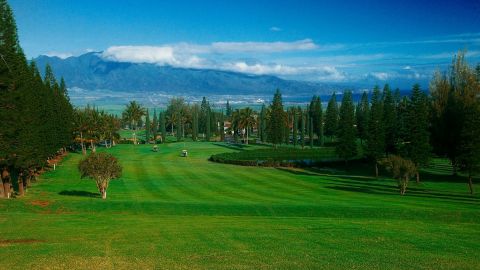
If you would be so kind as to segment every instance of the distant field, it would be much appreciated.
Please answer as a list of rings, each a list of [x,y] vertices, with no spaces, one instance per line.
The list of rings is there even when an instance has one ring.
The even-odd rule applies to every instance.
[[[47,173],[29,189],[25,197],[11,200],[0,200],[0,239],[1,269],[323,269],[480,269],[478,254],[480,248],[480,195],[470,196],[464,179],[451,179],[448,164],[438,160],[432,168],[422,174],[423,182],[419,184],[411,183],[406,196],[399,196],[393,180],[386,178],[370,178],[371,167],[356,166],[347,171],[343,168],[301,169],[246,167],[214,163],[206,160],[213,154],[236,151],[220,143],[181,143],[161,144],[157,153],[151,151],[151,145],[120,145],[108,150],[119,158],[124,168],[124,176],[119,180],[111,182],[106,202],[100,198],[92,181],[80,180],[76,166],[82,154],[69,154],[56,170]],[[185,147],[189,152],[189,158],[182,158],[179,154]],[[257,149],[261,146],[248,146],[244,149]]]

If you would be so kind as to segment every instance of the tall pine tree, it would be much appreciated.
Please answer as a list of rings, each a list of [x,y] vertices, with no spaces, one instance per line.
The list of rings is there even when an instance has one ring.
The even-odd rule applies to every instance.
[[[282,143],[284,137],[285,127],[285,118],[286,116],[283,107],[282,97],[279,89],[277,89],[274,96],[272,103],[270,106],[270,115],[269,120],[267,124],[267,132],[268,136],[267,137],[269,142],[273,144],[276,149],[277,145]]]
[[[338,106],[335,92],[334,92],[331,97],[328,103],[327,108],[325,115],[325,135],[330,137],[332,140],[336,133],[338,125]]]
[[[381,96],[379,87],[375,85],[373,92],[369,117],[368,128],[368,133],[366,145],[366,153],[369,158],[374,162],[375,168],[375,176],[378,177],[378,161],[384,156],[385,152],[385,132],[383,120],[383,104]]]
[[[343,96],[339,114],[340,116],[339,124],[338,129],[338,142],[336,145],[336,152],[338,156],[344,160],[347,165],[348,160],[356,156],[357,154],[356,131],[354,126],[355,122],[354,110],[354,106],[352,98],[352,95],[350,91],[346,91]]]

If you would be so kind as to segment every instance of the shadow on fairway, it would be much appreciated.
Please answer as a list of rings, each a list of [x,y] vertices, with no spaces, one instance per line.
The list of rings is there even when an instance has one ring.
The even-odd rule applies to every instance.
[[[344,191],[366,193],[370,194],[387,195],[399,195],[398,189],[394,186],[389,186],[381,184],[358,180],[358,179],[351,178],[348,180],[334,180],[338,184],[328,185],[327,184],[326,188]],[[478,204],[480,201],[478,197],[467,194],[458,194],[445,193],[422,188],[414,187],[408,187],[405,196],[416,197],[433,198],[454,201],[473,204]]]
[[[222,147],[234,150],[242,151],[247,149],[245,148],[251,147],[248,145],[241,144],[237,144],[219,143],[213,143],[213,145]]]
[[[100,197],[100,194],[86,191],[70,190],[64,190],[58,193],[59,195],[68,196],[86,197],[89,197],[96,198]]]

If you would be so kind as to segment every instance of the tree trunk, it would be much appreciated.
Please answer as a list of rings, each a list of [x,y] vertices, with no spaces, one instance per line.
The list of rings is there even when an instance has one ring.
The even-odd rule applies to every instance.
[[[472,194],[474,194],[473,184],[472,177],[473,176],[469,175],[468,180],[469,180],[469,184],[470,194],[474,195]]]
[[[375,160],[375,177],[378,178],[379,174],[378,164]]]
[[[417,184],[420,183],[420,177],[419,172],[417,169],[416,176],[416,182]]]
[[[107,195],[107,193],[106,189],[103,189],[101,193],[102,193],[102,199],[106,199]]]
[[[246,143],[248,146],[249,142],[249,136],[248,127],[247,125],[246,132]]]
[[[9,182],[5,182],[3,183],[4,187],[4,194],[5,198],[10,198],[11,188],[10,184]]]
[[[19,196],[23,196],[24,194],[23,176],[23,174],[20,174],[18,177],[18,190]]]
[[[5,194],[3,182],[2,183],[0,178],[0,184],[1,182],[0,187],[0,197],[5,197]]]
[[[81,142],[81,147],[83,156],[84,155],[86,155],[86,148],[83,138],[83,132],[80,132]]]
[[[96,151],[95,145],[94,144],[92,139],[91,142],[92,153],[95,153]]]

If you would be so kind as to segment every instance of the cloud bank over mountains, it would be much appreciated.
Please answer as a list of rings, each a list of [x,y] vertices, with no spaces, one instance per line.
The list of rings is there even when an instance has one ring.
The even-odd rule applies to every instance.
[[[344,83],[377,83],[381,84],[387,82],[396,83],[401,87],[418,82],[426,86],[427,82],[435,69],[448,65],[454,55],[459,49],[468,48],[467,57],[472,63],[480,62],[480,33],[467,33],[419,40],[359,43],[353,44],[319,44],[308,38],[291,41],[282,41],[260,42],[253,41],[237,42],[213,42],[209,44],[200,44],[184,42],[168,44],[153,45],[121,45],[108,47],[100,53],[101,57],[109,61],[135,63],[144,63],[184,68],[207,69],[238,72],[256,75],[273,75],[288,79],[323,82]],[[47,56],[57,56],[63,59],[74,55],[70,53],[59,53],[49,52]],[[282,30],[277,27],[271,27],[271,32],[278,32]],[[411,48],[412,53],[405,53],[405,48]],[[438,51],[437,44],[441,44],[442,51]]]

